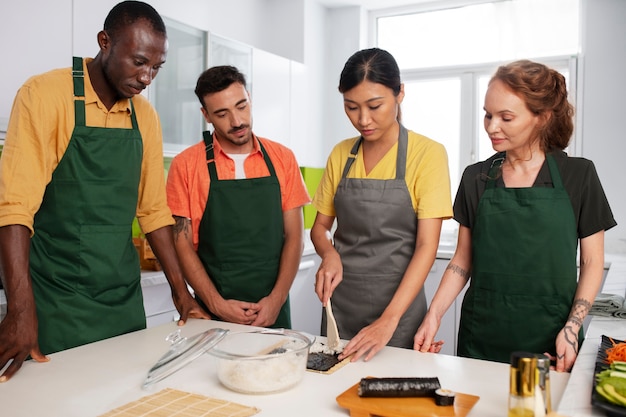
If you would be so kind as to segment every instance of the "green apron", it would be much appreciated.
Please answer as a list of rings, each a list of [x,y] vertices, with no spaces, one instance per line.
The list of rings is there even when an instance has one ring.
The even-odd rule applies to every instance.
[[[46,188],[41,206],[34,218],[34,233],[30,248],[30,267],[39,323],[39,342],[41,350],[46,354],[144,328],[145,322],[138,257],[132,241],[132,223],[136,210],[143,149],[142,141],[131,102],[132,129],[86,127],[83,64],[81,58],[74,58],[75,126],[66,151]]]
[[[284,231],[280,187],[273,165],[260,141],[259,145],[270,173],[268,177],[226,180],[219,180],[214,160],[213,137],[208,131],[203,133],[206,150],[206,156],[210,179],[208,199],[199,228],[198,255],[212,281],[223,298],[251,302],[257,302],[272,291],[276,282],[284,240]],[[291,328],[289,302],[288,297],[272,327]],[[202,301],[198,299],[201,305],[208,310]]]
[[[463,301],[459,334],[458,355],[509,363],[511,352],[521,350],[536,353],[548,352],[555,355],[555,338],[567,321],[577,286],[576,252],[578,239],[574,212],[554,159],[551,155],[545,155],[554,187],[503,188],[494,186],[504,158],[495,160],[490,170],[485,192],[479,202],[472,238],[473,261],[470,285]],[[581,328],[579,340],[583,337]]]

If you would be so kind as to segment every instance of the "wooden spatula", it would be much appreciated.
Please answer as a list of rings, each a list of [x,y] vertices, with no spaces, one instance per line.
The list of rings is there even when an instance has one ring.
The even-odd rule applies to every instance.
[[[330,349],[336,350],[340,345],[340,340],[337,325],[332,311],[331,302],[329,298],[325,310],[326,310],[327,326],[327,344]]]

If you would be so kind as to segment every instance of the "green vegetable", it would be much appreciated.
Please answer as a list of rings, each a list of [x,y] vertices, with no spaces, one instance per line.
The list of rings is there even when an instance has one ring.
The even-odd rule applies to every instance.
[[[613,386],[609,384],[605,384],[604,387],[605,392],[609,394],[619,405],[626,406],[626,396],[619,394]]]
[[[596,391],[604,398],[611,403],[626,407],[626,372],[616,371],[612,365],[611,368],[604,370],[596,375],[597,380]]]

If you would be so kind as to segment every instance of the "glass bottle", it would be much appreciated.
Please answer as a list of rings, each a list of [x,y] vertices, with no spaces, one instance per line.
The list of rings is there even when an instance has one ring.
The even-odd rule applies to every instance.
[[[535,417],[535,390],[537,366],[537,359],[534,354],[526,352],[513,352],[511,355],[510,380],[510,389],[508,407],[508,417]]]
[[[536,404],[535,405],[535,417],[543,417],[551,412],[550,377],[550,361],[549,357],[543,354],[536,354],[537,364],[536,370],[535,391]]]

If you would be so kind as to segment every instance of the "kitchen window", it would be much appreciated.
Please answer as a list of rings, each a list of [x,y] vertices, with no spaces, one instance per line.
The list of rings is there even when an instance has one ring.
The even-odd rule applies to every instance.
[[[499,64],[519,59],[529,59],[541,62],[563,73],[568,81],[571,102],[576,106],[576,80],[579,44],[579,0],[516,0],[487,2],[486,1],[456,1],[466,5],[432,11],[423,6],[414,6],[409,10],[392,9],[377,11],[370,14],[376,44],[394,55],[401,69],[406,94],[402,106],[403,123],[408,127],[445,145],[448,154],[451,179],[451,192],[454,199],[463,170],[467,165],[488,158],[493,152],[483,127],[483,101],[489,79]],[[455,243],[458,224],[452,218],[443,224],[442,239]],[[576,153],[576,132],[569,150]]]
[[[163,133],[163,148],[165,156],[173,156],[201,140],[205,124],[200,108],[200,104],[194,92],[197,79],[201,72],[206,68],[207,54],[207,32],[192,27],[164,17],[167,30],[169,43],[167,60],[163,68],[155,79],[150,94],[150,98],[160,116]]]

